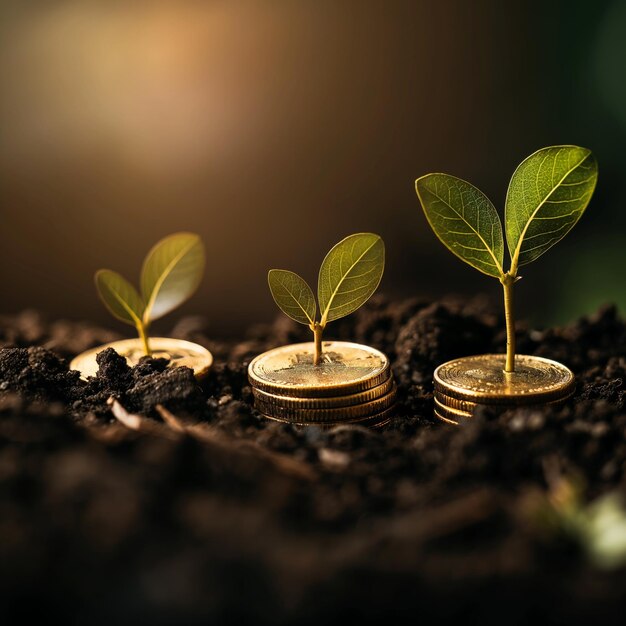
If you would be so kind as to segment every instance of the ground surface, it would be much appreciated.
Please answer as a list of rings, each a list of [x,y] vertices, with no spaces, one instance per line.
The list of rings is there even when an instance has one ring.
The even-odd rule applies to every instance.
[[[23,617],[35,612],[77,623],[308,623],[340,619],[479,620],[485,623],[527,624],[530,618],[566,622],[621,622],[626,594],[626,569],[599,569],[570,537],[542,528],[528,503],[538,501],[563,477],[584,478],[587,501],[613,491],[626,493],[626,409],[625,404],[626,326],[611,307],[563,329],[541,331],[519,328],[519,352],[555,358],[572,367],[578,378],[576,395],[563,409],[525,409],[497,415],[484,411],[463,427],[449,427],[432,419],[432,370],[438,363],[458,356],[504,350],[501,322],[482,301],[410,301],[391,304],[379,298],[350,318],[330,326],[328,336],[370,344],[386,352],[392,360],[401,398],[396,419],[379,432],[356,427],[298,429],[260,419],[253,408],[245,371],[248,361],[262,350],[307,338],[308,331],[280,317],[273,326],[254,328],[240,344],[214,342],[201,319],[185,318],[171,333],[212,349],[217,364],[201,389],[187,370],[164,370],[164,363],[149,361],[130,372],[113,353],[102,355],[100,376],[85,385],[63,360],[85,349],[119,337],[110,331],[68,322],[49,323],[33,312],[0,319],[0,422],[0,591],[3,613],[17,608]],[[114,418],[107,400],[113,395],[126,411],[126,426]],[[170,410],[165,417],[154,408],[159,404]],[[134,423],[129,413],[148,417]]]

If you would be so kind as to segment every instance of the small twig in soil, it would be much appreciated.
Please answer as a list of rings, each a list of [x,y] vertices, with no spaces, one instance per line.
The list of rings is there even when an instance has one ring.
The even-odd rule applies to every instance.
[[[311,481],[317,479],[317,474],[310,465],[287,456],[267,450],[254,442],[243,440],[238,440],[224,435],[209,427],[202,424],[187,425],[170,411],[160,404],[155,407],[157,411],[164,421],[163,425],[143,416],[129,413],[116,398],[111,397],[108,402],[116,419],[127,428],[134,431],[152,434],[174,440],[186,435],[194,438],[222,453],[227,453],[230,457],[251,458],[267,463],[282,473],[301,480]]]
[[[410,527],[412,536],[420,536],[423,542],[432,541],[453,535],[483,522],[497,512],[501,506],[493,492],[487,489],[478,489],[472,492],[460,496],[431,510],[426,514],[421,510],[416,513],[412,512],[403,517],[398,517],[393,523],[389,524],[388,533],[393,535],[403,536]]]
[[[117,399],[111,397],[108,401],[114,416],[120,423],[130,430],[140,432],[153,434],[170,439],[177,438],[174,432],[151,420],[143,416],[128,412]]]
[[[187,425],[170,411],[162,405],[157,405],[155,408],[165,423],[177,432],[185,433],[209,445],[217,447],[232,454],[237,454],[245,456],[252,456],[265,460],[284,473],[303,480],[313,480],[317,479],[317,474],[309,464],[297,460],[283,454],[273,452],[252,441],[236,439],[225,435],[210,427],[203,424],[197,424]]]
[[[187,431],[187,427],[180,421],[181,420],[168,410],[162,405],[157,405],[156,408],[157,411],[162,418],[165,424],[166,424],[175,431],[183,433]]]

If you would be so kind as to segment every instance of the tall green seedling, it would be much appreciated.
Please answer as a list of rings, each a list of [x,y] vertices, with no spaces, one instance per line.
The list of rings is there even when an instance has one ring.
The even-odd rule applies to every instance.
[[[507,342],[505,372],[515,371],[515,322],[513,308],[513,286],[520,279],[519,268],[535,260],[566,235],[581,217],[591,198],[597,182],[597,163],[590,150],[575,146],[563,145],[540,149],[522,162],[512,175],[505,202],[505,230],[510,259],[509,271],[504,270],[504,240],[502,224],[493,204],[481,191],[468,182],[446,174],[436,173],[426,175],[416,180],[416,191],[427,219],[435,233],[446,247],[464,261],[480,271],[499,280],[503,287]]]

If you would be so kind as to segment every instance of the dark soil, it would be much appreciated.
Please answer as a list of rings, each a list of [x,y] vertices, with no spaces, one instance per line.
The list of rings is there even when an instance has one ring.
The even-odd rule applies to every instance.
[[[0,319],[0,464],[0,597],[4,624],[16,613],[24,621],[44,613],[46,621],[90,624],[323,623],[341,620],[526,624],[534,618],[547,623],[622,623],[626,599],[626,569],[599,570],[570,536],[542,530],[528,508],[529,496],[545,494],[556,476],[584,479],[587,501],[616,490],[626,494],[626,325],[610,307],[565,328],[541,331],[519,328],[519,351],[558,359],[577,374],[576,395],[562,408],[524,409],[497,414],[484,410],[463,426],[453,428],[432,419],[432,371],[439,362],[464,355],[503,351],[505,342],[501,321],[482,300],[390,303],[377,298],[354,316],[335,323],[328,336],[370,344],[390,355],[401,396],[396,418],[381,431],[354,427],[299,429],[261,419],[253,408],[245,370],[252,356],[272,347],[308,338],[308,330],[280,317],[273,326],[252,328],[244,343],[215,342],[201,318],[182,319],[171,334],[211,348],[217,361],[208,379],[200,387],[188,369],[167,370],[163,361],[147,359],[131,370],[112,350],[100,355],[100,374],[85,384],[67,366],[69,356],[118,336],[85,324],[49,322],[32,312]],[[135,430],[114,418],[108,400],[112,395],[129,414],[143,416]]]

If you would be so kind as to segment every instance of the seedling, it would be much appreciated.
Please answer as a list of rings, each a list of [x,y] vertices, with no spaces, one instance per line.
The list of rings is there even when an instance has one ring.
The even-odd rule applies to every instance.
[[[616,491],[607,493],[590,503],[585,502],[584,493],[584,484],[576,477],[563,477],[549,482],[549,488],[546,492],[540,491],[530,491],[522,501],[522,512],[539,534],[550,540],[566,539],[579,546],[595,567],[607,570],[617,569],[626,566],[626,508],[623,495]]]
[[[504,271],[504,240],[502,225],[494,205],[481,191],[468,182],[446,174],[436,173],[426,175],[416,180],[416,191],[428,221],[436,234],[446,247],[465,262],[482,272],[499,280],[503,287],[507,342],[505,373],[515,372],[515,325],[513,309],[513,286],[521,277],[518,273],[519,268],[535,260],[566,235],[581,217],[591,198],[597,181],[597,163],[589,149],[565,145],[540,149],[522,162],[512,175],[505,202],[505,229],[510,258],[509,271]]]
[[[314,293],[306,281],[297,274],[287,270],[273,269],[268,272],[268,282],[273,298],[280,309],[294,321],[307,325],[313,331],[315,348],[313,361],[316,366],[320,363],[322,355],[322,334],[328,323],[354,312],[369,299],[379,285],[383,273],[385,252],[383,240],[377,235],[370,233],[361,233],[348,236],[333,247],[325,257],[320,267],[318,281],[318,291],[319,315]]]
[[[168,236],[157,243],[149,252],[144,260],[141,272],[141,295],[134,286],[118,273],[104,268],[95,273],[95,282],[100,298],[114,317],[136,328],[142,343],[145,354],[150,355],[149,329],[152,322],[162,317],[179,306],[195,292],[202,278],[205,263],[204,248],[200,238],[197,234],[183,232]]]

